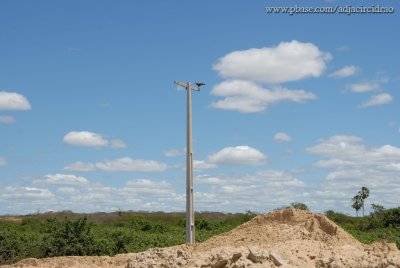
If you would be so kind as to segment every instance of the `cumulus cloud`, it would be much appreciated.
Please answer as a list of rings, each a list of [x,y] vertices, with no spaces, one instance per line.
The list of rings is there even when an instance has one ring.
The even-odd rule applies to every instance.
[[[330,73],[330,77],[337,78],[342,78],[351,76],[359,72],[359,67],[355,66],[346,66],[336,71],[331,74]]]
[[[99,148],[103,148],[109,146],[113,148],[118,149],[126,148],[126,144],[121,140],[118,139],[110,141],[104,137],[100,134],[88,131],[71,131],[64,136],[63,141],[68,144],[73,146],[86,147]]]
[[[268,170],[259,170],[245,174],[236,172],[232,174],[197,174],[194,179],[196,186],[195,198],[196,206],[199,210],[236,211],[249,210],[263,212],[296,202],[304,202],[313,209],[322,212],[328,209],[340,209],[340,211],[351,212],[349,200],[362,186],[368,187],[371,192],[368,202],[377,202],[389,207],[397,206],[400,192],[399,180],[400,162],[400,148],[389,144],[378,146],[368,146],[360,136],[338,135],[319,140],[314,146],[307,148],[306,152],[321,158],[312,165],[320,175],[326,172],[325,179],[319,183],[314,181],[300,179],[298,171]],[[183,210],[185,202],[184,181],[159,181],[147,178],[130,179],[125,185],[112,187],[90,181],[79,176],[62,174],[45,175],[40,181],[33,181],[33,185],[21,187],[1,187],[0,192],[0,202],[12,206],[15,211],[35,210],[39,207],[45,210],[51,208],[61,210],[70,209],[78,211],[114,211],[120,209],[132,209],[176,211]],[[239,159],[244,158],[242,153],[237,154],[225,153],[246,146],[226,147],[208,157],[217,156],[219,164],[238,164]],[[202,164],[207,163],[211,160],[207,158]],[[41,186],[46,185],[51,189],[45,189]],[[239,163],[250,163],[246,160]],[[252,151],[245,148],[245,152]]]
[[[107,146],[109,142],[99,134],[87,131],[72,131],[70,132],[64,136],[63,141],[66,143],[74,146],[91,147],[99,148]]]
[[[36,183],[55,184],[74,185],[78,185],[85,184],[89,183],[87,179],[81,176],[78,176],[66,174],[47,174],[49,175],[45,175],[43,179],[33,181]]]
[[[381,84],[389,82],[389,78],[385,76],[382,76],[372,81],[368,81],[356,83],[352,84],[347,86],[347,89],[354,93],[362,93],[374,91],[377,91],[381,89]]]
[[[196,183],[210,185],[226,185],[230,182],[226,181],[228,180],[222,179],[216,176],[212,176],[204,174],[200,175],[195,178]]]
[[[15,122],[15,118],[12,116],[0,115],[0,123],[4,123],[8,124],[13,123]]]
[[[348,87],[352,92],[357,93],[361,93],[373,91],[378,90],[380,87],[380,83],[379,83],[375,81],[373,82],[363,82],[352,84],[349,86]]]
[[[0,91],[0,110],[30,110],[31,106],[27,98],[19,93],[3,91]]]
[[[400,194],[400,187],[398,186],[400,161],[400,148],[389,144],[383,145],[379,147],[372,147],[365,145],[360,137],[352,136],[339,135],[333,136],[327,139],[320,140],[316,145],[307,149],[308,152],[314,154],[327,158],[327,159],[317,161],[314,165],[315,167],[329,170],[326,180],[325,187],[328,188],[334,186],[335,190],[347,193],[347,196],[351,196],[352,191],[363,186],[370,188],[371,192],[380,193],[380,202],[385,199],[385,202],[397,202],[392,193]]]
[[[306,149],[309,153],[321,155],[328,156],[332,157],[339,156],[345,152],[347,156],[352,155],[359,155],[359,153],[365,151],[365,147],[362,143],[363,139],[357,136],[345,135],[336,135],[327,139],[323,139],[319,140],[318,144],[314,146]]]
[[[326,62],[332,58],[330,54],[321,51],[318,47],[311,43],[304,43],[294,40],[290,42],[281,42],[278,46],[274,47],[254,48],[246,50],[232,52],[219,59],[213,67],[222,77],[229,78],[249,80],[274,84],[300,80],[309,77],[319,77],[326,67]]]
[[[117,149],[122,149],[127,147],[126,143],[123,141],[119,139],[114,139],[116,140],[111,140],[111,147]]]
[[[153,197],[155,196],[159,198],[164,197],[169,197],[173,195],[174,191],[171,185],[164,181],[160,182],[156,182],[148,179],[138,179],[134,180],[131,180],[127,182],[125,186],[122,190],[125,194],[129,195],[133,195],[137,197],[142,197],[146,194],[146,198]]]
[[[384,93],[376,95],[373,96],[368,100],[360,105],[359,108],[366,108],[371,106],[375,106],[382,105],[389,103],[393,100],[393,98],[390,94]]]
[[[248,209],[261,212],[271,210],[293,202],[305,202],[307,193],[305,183],[291,174],[287,172],[275,170],[262,170],[249,174],[239,174],[219,176],[209,175],[200,175],[195,178],[195,181],[204,187],[208,187],[207,191],[195,192],[196,204],[206,210],[215,210],[230,211],[234,208],[234,211],[244,211]]]
[[[9,202],[18,202],[22,200],[29,200],[29,202],[35,201],[38,200],[46,200],[54,198],[54,194],[47,189],[38,188],[34,187],[23,187],[7,186],[1,191],[0,195],[0,199],[2,199]]]
[[[235,147],[226,147],[217,152],[208,155],[207,160],[208,163],[219,165],[259,165],[264,163],[267,158],[263,153],[256,149],[249,146],[237,146]]]
[[[217,166],[217,165],[213,163],[209,163],[205,161],[201,160],[193,160],[193,166],[194,170],[211,169],[216,168]]]
[[[94,171],[96,170],[96,166],[92,163],[87,163],[79,161],[72,163],[64,167],[64,170],[73,171],[80,171],[85,172]]]
[[[163,171],[167,169],[167,165],[164,163],[152,160],[133,159],[129,157],[125,157],[112,160],[104,160],[106,161],[96,163],[95,166],[97,169],[109,172],[129,171],[152,172],[158,172]]]
[[[279,142],[289,142],[293,140],[293,138],[287,134],[285,133],[279,132],[274,135],[274,141]]]
[[[116,159],[111,160],[107,160],[100,162],[93,163],[87,162],[82,162],[80,161],[72,163],[64,167],[64,170],[75,171],[81,171],[86,172],[98,170],[110,172],[136,172],[134,171],[143,172],[159,172],[163,171],[167,169],[167,165],[164,163],[152,160],[135,159],[128,157],[123,157]]]
[[[7,163],[7,161],[5,157],[0,156],[0,166],[6,165]]]
[[[252,210],[262,212],[277,208],[295,202],[304,202],[314,210],[323,212],[329,209],[351,212],[350,199],[363,185],[370,189],[368,204],[376,202],[388,207],[397,207],[400,190],[399,182],[400,160],[400,147],[389,144],[370,146],[360,137],[348,135],[337,135],[318,140],[315,145],[307,148],[306,152],[317,157],[312,167],[318,175],[326,173],[322,182],[303,179],[310,173],[298,175],[298,171],[268,170],[258,170],[248,173],[219,174],[214,170],[207,170],[210,174],[201,174],[199,170],[194,179],[196,186],[195,198],[196,206],[199,210],[238,211]],[[81,176],[62,174],[48,174],[39,180],[18,182],[31,185],[0,187],[0,204],[6,204],[9,210],[21,212],[29,211],[55,209],[60,210],[71,209],[77,211],[111,211],[132,209],[176,211],[184,210],[185,198],[184,176],[179,180],[159,181],[147,178],[132,178],[125,185],[110,187],[97,182],[92,182]],[[215,165],[261,163],[265,161],[261,152],[248,146],[225,147],[199,164],[211,164]],[[256,157],[249,157],[252,148]],[[4,205],[0,209],[6,210]],[[44,184],[50,188],[45,189]],[[253,161],[248,159],[260,159]]]
[[[186,151],[185,149],[171,149],[169,150],[168,150],[164,152],[164,156],[169,157],[175,157],[184,155]]]
[[[222,109],[233,110],[245,113],[258,112],[263,111],[270,105],[285,101],[297,102],[297,103],[318,98],[313,93],[302,90],[290,90],[280,87],[273,89],[266,89],[259,85],[253,82],[240,80],[228,80],[215,85],[211,93],[216,96],[223,97],[223,99],[212,103],[211,106],[215,108]]]
[[[22,214],[35,212],[39,207],[41,211],[52,211],[71,210],[79,212],[107,211],[128,210],[132,209],[139,210],[158,211],[162,210],[167,211],[180,211],[184,209],[185,199],[183,195],[177,194],[171,184],[164,181],[159,182],[154,180],[146,179],[133,179],[128,181],[125,185],[118,187],[111,187],[103,185],[100,183],[86,182],[78,177],[68,177],[68,184],[65,185],[57,178],[65,176],[45,175],[46,179],[50,179],[50,185],[43,181],[33,181],[33,185],[48,185],[50,189],[41,188],[29,185],[24,187],[16,186],[9,186],[0,188],[0,204],[5,205],[0,207],[0,212],[12,211],[12,213]]]

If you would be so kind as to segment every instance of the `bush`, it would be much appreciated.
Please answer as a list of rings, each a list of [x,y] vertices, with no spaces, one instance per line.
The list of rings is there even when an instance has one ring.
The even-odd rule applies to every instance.
[[[385,227],[391,227],[389,226],[396,227],[400,227],[400,207],[398,208],[394,208],[385,210],[380,213],[383,213],[383,223]]]
[[[250,220],[256,216],[257,215],[250,210],[247,210],[243,217],[243,222],[246,222]]]
[[[47,235],[44,238],[42,246],[45,257],[64,256],[72,256],[95,255],[100,253],[97,247],[91,230],[93,225],[88,223],[86,217],[72,221],[66,217],[62,222],[55,219],[49,219],[45,225]]]
[[[373,217],[365,217],[360,219],[360,221],[356,223],[355,229],[362,231],[369,231],[375,229],[381,228],[383,227],[383,223],[378,219]]]
[[[350,225],[352,226],[356,224],[358,220],[358,218],[352,217],[340,212],[336,212],[332,210],[329,210],[325,212],[325,214],[329,219],[338,224],[343,226],[344,225]]]
[[[42,227],[42,223],[38,218],[28,217],[24,217],[22,220],[21,225],[27,228],[29,228],[30,231],[40,231],[40,230]]]
[[[195,223],[196,229],[203,230],[212,230],[213,227],[210,221],[203,219],[199,219],[201,220],[196,220]]]
[[[128,252],[127,247],[127,246],[129,242],[129,236],[127,235],[122,231],[121,230],[117,230],[112,233],[112,237],[114,242],[113,253],[113,254],[126,253]]]
[[[16,225],[2,225],[0,229],[0,264],[7,264],[12,263],[24,258],[29,257],[41,257],[42,255],[37,246],[38,237],[33,234],[28,234],[24,232],[15,226]]]
[[[295,209],[297,209],[309,211],[309,209],[307,205],[303,203],[295,202],[293,203],[291,203],[291,207]]]

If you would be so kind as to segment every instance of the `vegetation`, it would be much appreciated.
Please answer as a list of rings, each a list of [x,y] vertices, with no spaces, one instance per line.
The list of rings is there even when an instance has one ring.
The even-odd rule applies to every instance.
[[[143,251],[151,247],[165,247],[185,243],[185,213],[169,213],[125,212],[86,214],[76,214],[69,211],[55,213],[49,213],[20,217],[18,221],[5,220],[0,218],[0,265],[13,263],[21,259],[33,257],[37,258],[57,256],[84,255],[114,255],[120,253]],[[400,208],[386,209],[378,204],[371,204],[372,214],[362,217],[354,217],[335,211],[327,211],[325,215],[363,243],[370,243],[384,239],[390,242],[395,242],[400,249]],[[229,214],[205,212],[195,214],[196,242],[201,242],[217,234],[228,231],[256,216],[251,210],[245,213]],[[307,206],[302,203],[292,203],[290,207],[307,210]]]
[[[363,186],[358,192],[352,199],[352,207],[356,210],[356,214],[358,217],[358,211],[362,208],[363,217],[365,216],[364,213],[364,200],[369,197],[369,190],[368,188]]]
[[[293,202],[295,203],[291,203],[291,207],[297,209],[309,211],[309,209],[307,205],[303,203]]]
[[[114,255],[120,253],[143,251],[151,247],[165,247],[185,243],[185,213],[163,213],[129,212],[101,213],[86,215],[73,213],[68,211],[58,213],[49,213],[37,215],[25,216],[19,221],[0,220],[0,265],[12,263],[24,258],[33,257],[37,258],[59,256],[108,255]],[[195,219],[196,231],[196,241],[201,242],[217,234],[228,231],[250,219],[256,215],[250,211],[243,213],[233,214],[211,213],[207,212],[201,213],[196,213]]]
[[[400,207],[396,208],[386,209],[380,205],[373,204],[371,206],[373,211],[369,216],[359,217],[352,217],[339,212],[330,211],[326,211],[326,215],[328,218],[336,223],[352,235],[361,242],[369,244],[377,241],[384,240],[395,243],[400,250]]]

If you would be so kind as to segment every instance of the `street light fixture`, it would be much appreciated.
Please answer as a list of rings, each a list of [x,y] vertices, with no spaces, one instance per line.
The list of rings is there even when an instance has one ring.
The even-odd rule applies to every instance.
[[[186,167],[186,242],[189,244],[195,243],[195,230],[193,198],[194,191],[193,186],[193,164],[192,141],[192,115],[191,92],[192,90],[196,91],[200,91],[200,87],[206,84],[199,82],[195,82],[196,87],[191,86],[191,82],[184,83],[175,79],[174,83],[179,86],[185,88],[187,92],[187,145],[186,152],[187,150]]]

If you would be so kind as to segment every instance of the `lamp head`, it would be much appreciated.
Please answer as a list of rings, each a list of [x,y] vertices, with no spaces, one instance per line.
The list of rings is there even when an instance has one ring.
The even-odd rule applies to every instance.
[[[195,82],[196,86],[200,88],[202,86],[206,84],[202,82],[201,82]]]

